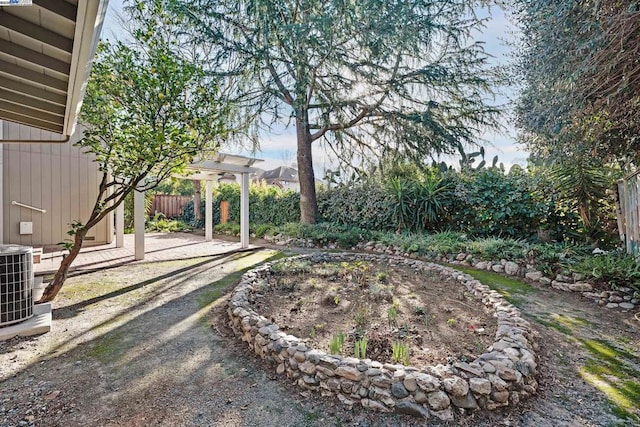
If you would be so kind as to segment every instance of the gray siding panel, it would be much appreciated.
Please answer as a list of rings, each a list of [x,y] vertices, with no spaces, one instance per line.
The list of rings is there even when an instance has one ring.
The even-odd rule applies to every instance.
[[[55,245],[68,238],[67,232],[71,222],[75,220],[86,221],[94,204],[100,175],[94,162],[78,148],[72,145],[78,140],[75,135],[69,142],[62,144],[31,143],[3,145],[3,196],[2,204],[4,215],[3,220],[4,242],[35,246]],[[4,122],[4,139],[58,139],[59,135],[22,125]],[[113,230],[112,226],[113,216],[109,216],[90,231],[87,236],[95,236],[95,241],[87,241],[86,244],[111,243]],[[19,225],[21,221],[33,221],[33,235],[19,235]],[[13,200],[47,210],[44,214],[10,204]]]

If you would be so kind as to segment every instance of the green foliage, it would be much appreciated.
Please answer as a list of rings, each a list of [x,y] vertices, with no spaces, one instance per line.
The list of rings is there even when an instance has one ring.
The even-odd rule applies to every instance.
[[[164,180],[155,188],[155,192],[159,194],[177,195],[188,196],[193,196],[195,191],[193,180],[171,177]]]
[[[409,180],[402,178],[392,178],[387,181],[387,193],[391,200],[390,207],[391,207],[390,218],[399,230],[432,230],[438,227],[442,215],[450,203],[450,185],[436,170],[429,170],[416,180]]]
[[[363,336],[360,340],[356,340],[354,343],[354,354],[355,358],[362,359],[366,359],[366,356],[368,340],[366,336]]]
[[[272,270],[277,273],[299,274],[311,272],[311,264],[307,261],[303,261],[296,259],[286,258],[276,263],[272,266]]]
[[[276,226],[273,224],[257,224],[254,229],[253,232],[257,238],[262,238],[267,235],[271,235]]]
[[[370,177],[321,191],[318,198],[320,216],[324,221],[360,227],[372,230],[423,231],[452,230],[474,236],[508,236],[528,239],[537,235],[540,230],[546,230],[551,239],[562,240],[576,238],[577,234],[570,231],[577,228],[579,218],[554,184],[549,181],[549,171],[539,167],[528,172],[516,166],[506,174],[496,166],[478,168],[465,167],[460,173],[449,169],[430,168],[423,171],[416,169],[403,170],[398,166],[390,169],[393,175],[386,178]],[[418,247],[406,247],[411,252],[417,252]]]
[[[468,171],[454,175],[456,185],[455,198],[452,209],[452,221],[454,229],[464,231],[476,236],[516,236],[529,237],[536,233],[542,218],[542,210],[539,202],[534,199],[531,179],[525,172],[518,168],[514,168],[507,175],[497,168]]]
[[[397,363],[403,364],[404,365],[408,365],[410,360],[409,351],[409,346],[406,342],[397,341],[392,344],[392,360]]]
[[[513,14],[521,36],[515,51],[517,62],[514,71],[523,88],[516,106],[516,124],[524,135],[523,141],[536,156],[558,160],[571,159],[586,154],[602,164],[613,162],[628,164],[637,163],[639,150],[637,136],[640,130],[639,112],[640,75],[637,65],[640,46],[631,34],[638,34],[640,27],[637,2],[615,0],[604,2],[570,2],[539,0],[517,0],[503,3]]]
[[[240,225],[233,223],[227,223],[225,224],[217,224],[213,227],[213,231],[219,234],[229,235],[234,236],[236,236],[240,234]]]
[[[369,231],[354,227],[350,227],[342,225],[329,223],[312,224],[288,223],[280,227],[273,228],[269,233],[276,234],[282,234],[296,238],[311,239],[315,244],[324,245],[334,243],[343,248],[350,248],[354,246],[359,242],[368,238],[371,234]]]
[[[341,331],[339,334],[333,335],[331,339],[329,344],[330,354],[337,355],[338,355],[342,354],[342,350],[345,338],[344,334]]]
[[[397,327],[398,309],[394,306],[388,308],[387,313],[388,323],[390,327]]]
[[[622,286],[629,286],[640,292],[640,261],[633,256],[618,252],[613,252],[606,254],[585,256],[577,263],[573,267],[574,270],[585,275],[587,278],[608,284],[614,288]]]
[[[151,190],[175,172],[180,172],[196,157],[216,150],[229,131],[227,118],[230,111],[228,104],[221,100],[217,81],[201,67],[206,58],[190,57],[188,50],[183,49],[182,39],[174,21],[169,19],[163,0],[132,0],[125,9],[125,18],[129,32],[124,41],[104,42],[99,44],[93,61],[79,118],[85,130],[77,145],[93,157],[102,176],[98,185],[96,201],[87,218],[82,218],[83,226],[74,230],[76,244],[47,287],[42,298],[42,303],[53,299],[65,281],[69,267],[77,255],[86,233],[120,205],[131,192]]]
[[[200,211],[201,213],[200,220],[195,220],[194,209],[194,201],[192,200],[186,203],[183,209],[182,221],[190,225],[195,228],[203,228],[205,224],[205,217],[206,203],[203,199],[201,202]],[[214,199],[212,202],[212,223],[215,225],[220,223],[220,215],[219,202],[217,205]]]
[[[318,194],[318,204],[319,218],[324,221],[351,226],[356,226],[372,230],[385,230],[393,226],[389,219],[390,201],[381,183],[374,179],[368,179],[355,183],[322,189]]]
[[[504,259],[515,261],[521,260],[525,258],[529,251],[530,246],[527,242],[520,240],[515,240],[508,238],[504,239],[492,237],[490,238],[482,238],[471,241],[467,243],[467,251],[472,254],[480,255],[484,258],[497,260]]]
[[[267,224],[282,225],[289,222],[296,222],[300,220],[299,195],[291,190],[284,190],[261,183],[251,183],[249,195],[250,211],[250,224]],[[229,222],[240,223],[240,185],[236,183],[222,184],[214,189],[213,196],[214,216],[213,221],[216,225],[220,220],[219,203],[224,200],[229,202]],[[182,219],[186,222],[200,227],[204,224],[194,224],[193,202],[188,202],[185,206]],[[205,203],[203,200],[201,208],[201,218],[205,218]]]
[[[161,213],[157,213],[153,218],[146,222],[145,230],[148,232],[175,232],[186,231],[184,232],[192,231],[192,228],[187,224],[181,221],[177,220],[167,219],[165,215]]]

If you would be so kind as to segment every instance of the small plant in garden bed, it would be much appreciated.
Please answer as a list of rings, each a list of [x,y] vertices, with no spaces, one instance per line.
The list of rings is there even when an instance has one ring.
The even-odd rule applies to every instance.
[[[388,322],[390,327],[397,327],[398,323],[397,324],[398,312],[397,307],[393,306],[387,309],[387,314]]]
[[[368,341],[366,336],[363,336],[360,340],[356,340],[354,343],[354,356],[357,358],[362,359],[366,359],[367,345]]]
[[[342,354],[342,349],[344,344],[345,338],[343,333],[339,333],[333,336],[332,336],[331,340],[329,344],[330,353],[336,355]]]
[[[409,347],[407,343],[398,341],[393,343],[392,350],[392,360],[397,363],[400,363],[405,365],[409,365]]]

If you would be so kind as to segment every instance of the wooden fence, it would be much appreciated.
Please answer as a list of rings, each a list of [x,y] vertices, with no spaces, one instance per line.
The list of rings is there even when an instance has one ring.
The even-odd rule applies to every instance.
[[[617,220],[621,240],[625,243],[627,253],[636,255],[640,255],[640,181],[638,177],[639,171],[619,181],[617,185]]]
[[[154,197],[149,214],[153,216],[156,213],[161,212],[168,218],[178,218],[182,217],[184,207],[188,202],[192,200],[192,196],[166,195],[158,194]]]

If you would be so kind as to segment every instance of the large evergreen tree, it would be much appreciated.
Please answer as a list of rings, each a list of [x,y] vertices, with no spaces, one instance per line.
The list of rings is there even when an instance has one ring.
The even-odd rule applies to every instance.
[[[431,154],[451,152],[461,145],[472,144],[485,126],[496,126],[497,109],[488,104],[495,75],[489,67],[483,45],[473,40],[470,35],[482,26],[482,20],[475,16],[475,0],[403,1],[381,0],[166,0],[172,3],[179,18],[191,27],[191,39],[195,46],[212,55],[212,72],[227,77],[225,90],[234,96],[240,107],[240,118],[251,124],[255,130],[293,124],[296,130],[297,156],[300,184],[302,222],[315,223],[317,208],[312,153],[312,146],[323,140],[345,164],[393,153],[420,160]]]

